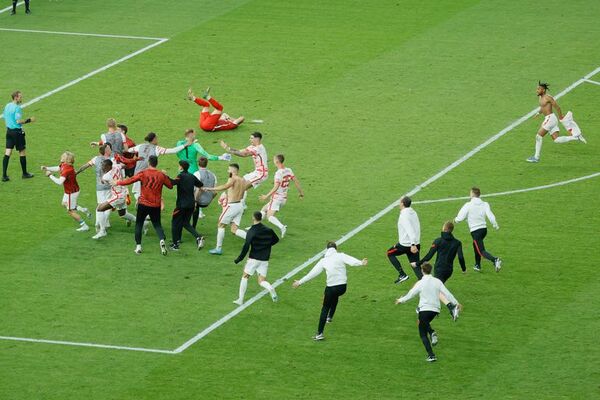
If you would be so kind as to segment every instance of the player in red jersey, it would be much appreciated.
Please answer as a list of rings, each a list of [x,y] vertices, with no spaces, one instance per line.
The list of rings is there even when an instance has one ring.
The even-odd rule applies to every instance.
[[[64,192],[62,203],[66,208],[68,213],[79,225],[78,231],[88,231],[89,227],[77,211],[85,213],[89,219],[91,215],[87,209],[76,204],[79,194],[79,186],[76,179],[76,174],[73,166],[74,162],[74,154],[67,151],[61,155],[59,166],[51,167],[42,166],[41,168],[52,181],[58,185],[63,186]],[[60,177],[58,178],[52,175],[55,172],[60,172]]]
[[[194,94],[191,88],[188,91],[188,99],[203,107],[200,114],[199,125],[202,130],[209,132],[228,130],[233,130],[243,123],[245,117],[241,116],[235,119],[231,118],[228,114],[223,113],[223,106],[210,96],[210,87],[203,92],[202,98],[197,98]],[[210,108],[211,104],[214,109],[210,113]]]
[[[141,253],[142,249],[141,245],[143,225],[148,215],[160,240],[161,253],[166,256],[167,252],[164,232],[161,222],[161,209],[162,191],[163,185],[172,190],[173,185],[169,177],[162,172],[156,169],[158,162],[158,157],[155,155],[151,155],[148,160],[149,167],[131,177],[123,180],[113,181],[113,185],[122,186],[128,185],[136,182],[140,182],[141,194],[138,201],[136,220],[135,235],[136,246],[135,253]]]

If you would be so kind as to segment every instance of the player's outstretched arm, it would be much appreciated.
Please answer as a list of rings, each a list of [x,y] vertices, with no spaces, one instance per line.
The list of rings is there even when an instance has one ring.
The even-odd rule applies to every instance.
[[[217,192],[226,190],[230,188],[233,184],[233,180],[231,179],[229,179],[226,184],[214,187],[203,187],[202,189],[206,191],[210,191]]]
[[[89,162],[83,165],[76,171],[76,175],[77,175],[92,166],[92,161],[89,161]]]
[[[241,150],[233,149],[222,140],[220,142],[221,147],[228,153],[241,157],[247,157],[252,155],[252,153],[245,149]]]

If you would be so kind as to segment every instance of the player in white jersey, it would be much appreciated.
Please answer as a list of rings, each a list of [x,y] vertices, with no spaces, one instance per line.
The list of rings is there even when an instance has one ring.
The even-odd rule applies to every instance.
[[[266,214],[268,221],[278,227],[281,231],[281,239],[285,236],[287,229],[287,225],[283,225],[275,215],[286,203],[290,182],[293,181],[299,193],[299,198],[304,199],[304,194],[299,181],[294,174],[292,170],[284,165],[285,158],[283,154],[279,154],[274,157],[273,161],[277,168],[274,178],[274,185],[270,192],[258,198],[262,201],[266,201],[270,196],[270,200],[261,210],[263,217]]]
[[[120,164],[109,159],[102,160],[102,172],[103,170],[102,182],[111,185],[110,193],[105,201],[97,206],[97,211],[101,213],[101,217],[99,221],[99,230],[93,239],[99,239],[107,235],[106,230],[109,215],[112,210],[117,210],[119,216],[129,222],[135,222],[136,218],[133,214],[127,212],[127,207],[129,199],[129,193],[127,187],[123,186],[115,185],[114,182],[125,178],[124,168],[123,164]]]
[[[136,164],[134,175],[148,168],[148,163],[149,157],[154,155],[158,157],[165,154],[175,154],[194,143],[194,141],[189,141],[185,144],[171,148],[165,148],[158,145],[158,138],[155,132],[151,132],[144,138],[145,143],[129,148],[127,151],[131,153],[138,153],[139,159]],[[136,200],[137,201],[141,194],[141,182],[135,182],[132,187],[132,191]],[[162,209],[165,206],[161,206]]]
[[[223,141],[220,141],[220,145],[225,149],[227,153],[241,157],[252,157],[255,167],[254,171],[243,176],[243,177],[248,183],[247,190],[251,187],[256,188],[263,182],[268,179],[268,172],[267,153],[262,141],[262,134],[259,132],[253,132],[250,136],[250,145],[242,150],[237,150],[232,148]],[[245,191],[242,203],[245,209],[246,207],[245,202],[247,194]]]

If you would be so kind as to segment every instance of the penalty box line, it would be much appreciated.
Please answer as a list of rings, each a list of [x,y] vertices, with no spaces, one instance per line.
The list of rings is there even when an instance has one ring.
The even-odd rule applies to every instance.
[[[168,41],[168,38],[159,38],[139,36],[117,35],[89,33],[32,30],[5,28],[0,28],[0,31],[8,31],[28,33],[66,35],[81,36],[138,40],[149,40],[154,42],[136,51],[107,64],[71,81],[66,83],[35,98],[23,104],[21,107],[25,108],[55,94],[94,76],[111,68],[141,54]],[[2,119],[3,115],[0,115],[0,119]]]
[[[513,122],[503,129],[458,159],[405,194],[408,196],[413,196],[429,185],[435,182],[471,158],[482,150],[502,137],[532,117],[538,112],[538,108],[536,108]],[[173,351],[176,353],[181,353],[200,340],[236,316],[258,300],[267,295],[267,291],[263,290],[251,298],[244,304],[236,308],[194,336]],[[337,244],[342,244],[356,235],[397,207],[400,200],[398,199],[337,240]],[[325,251],[322,250],[303,263],[298,266],[273,283],[272,285],[275,289],[324,255]],[[554,97],[557,99],[567,94],[595,75],[600,72],[600,67],[598,67],[570,85]]]

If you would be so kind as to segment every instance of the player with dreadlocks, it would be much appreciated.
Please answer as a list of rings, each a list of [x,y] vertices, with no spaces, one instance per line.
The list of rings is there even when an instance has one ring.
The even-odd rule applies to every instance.
[[[574,131],[568,130],[568,136],[559,136],[559,128],[557,116],[553,111],[555,108],[561,121],[564,117],[560,107],[554,98],[548,94],[549,84],[544,82],[538,81],[537,92],[539,99],[540,110],[535,116],[542,114],[545,116],[540,128],[536,135],[535,152],[534,156],[528,158],[527,162],[537,163],[540,159],[543,138],[546,134],[550,133],[554,143],[566,143],[579,140],[584,143],[587,143],[585,139],[581,133],[574,134]]]

